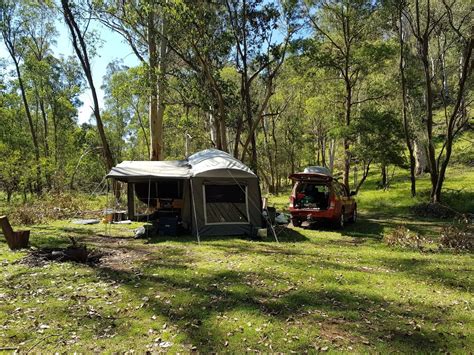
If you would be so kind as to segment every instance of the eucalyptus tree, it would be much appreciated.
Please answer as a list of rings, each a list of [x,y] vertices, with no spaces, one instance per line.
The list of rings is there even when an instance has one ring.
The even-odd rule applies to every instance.
[[[42,178],[41,167],[39,163],[40,159],[40,150],[37,133],[33,118],[31,111],[30,103],[27,97],[27,89],[23,77],[21,66],[25,59],[25,53],[26,47],[24,43],[25,31],[25,24],[26,20],[22,15],[22,6],[16,1],[5,0],[0,3],[0,28],[3,41],[12,61],[14,65],[20,91],[27,121],[32,140],[35,159],[34,165],[36,168],[36,192],[41,192],[42,186]]]
[[[168,29],[167,9],[173,5],[164,0],[139,0],[126,2],[114,0],[94,1],[94,10],[99,21],[109,28],[118,33],[123,37],[142,64],[147,68],[148,78],[146,87],[149,98],[150,159],[151,160],[163,160],[163,118],[165,113],[167,89],[167,74],[170,64],[170,49],[168,43],[168,37],[173,34]]]
[[[91,49],[88,40],[90,40],[90,32],[88,32],[92,14],[89,8],[85,9],[81,8],[79,3],[75,3],[68,0],[61,0],[61,5],[62,13],[71,37],[71,42],[77,57],[80,62],[90,89],[93,101],[93,111],[96,121],[98,131],[102,146],[102,151],[106,167],[109,171],[114,165],[114,158],[110,149],[109,143],[107,139],[102,120],[97,92],[95,86],[91,68],[90,55]]]
[[[232,125],[230,117],[234,100],[235,89],[231,80],[227,80],[222,74],[229,62],[233,38],[229,29],[229,24],[226,20],[226,7],[222,2],[188,1],[179,2],[175,1],[173,5],[173,14],[170,18],[170,26],[180,29],[179,34],[169,38],[169,47],[185,65],[179,70],[182,77],[194,76],[195,81],[200,84],[199,88],[201,92],[196,94],[200,107],[211,116],[213,143],[218,149],[228,151],[227,126]]]
[[[227,13],[230,30],[234,39],[233,48],[233,63],[240,75],[241,114],[237,123],[234,147],[234,155],[244,161],[250,149],[250,167],[257,171],[257,155],[256,132],[263,118],[270,99],[274,92],[274,80],[284,62],[290,40],[298,29],[298,15],[294,2],[287,2],[275,3],[258,0],[226,0]],[[257,100],[255,94],[255,87],[258,77],[262,80],[264,86],[263,94]],[[246,126],[246,136],[241,144],[245,126]],[[243,147],[240,156],[239,154],[239,146]],[[279,29],[283,35],[277,35]]]
[[[147,126],[146,108],[147,96],[142,89],[142,84],[145,79],[145,74],[142,65],[131,69],[117,61],[108,64],[102,88],[104,91],[104,122],[108,135],[111,139],[112,144],[112,148],[116,157],[120,160],[127,159],[148,159],[150,152],[150,147],[148,138],[149,132]]]
[[[402,123],[394,110],[378,105],[372,105],[363,109],[359,115],[354,119],[354,123],[351,129],[353,133],[362,132],[355,141],[352,153],[356,159],[362,162],[362,175],[357,183],[355,183],[355,191],[357,194],[367,177],[372,163],[377,163],[381,165],[382,179],[380,186],[385,189],[388,185],[387,169],[390,164],[398,166],[403,166],[404,162],[404,147],[402,143],[403,139],[403,128]]]
[[[40,113],[42,122],[42,136],[44,157],[48,160],[50,155],[49,138],[49,126],[47,108],[47,99],[49,87],[49,77],[51,76],[52,66],[54,59],[51,47],[54,43],[58,33],[54,24],[54,14],[45,6],[40,3],[33,3],[23,8],[24,26],[24,30],[25,34],[23,40],[26,48],[25,55],[25,78],[32,90],[35,103],[36,103],[36,111]],[[47,177],[47,184],[51,180]]]
[[[34,156],[31,152],[31,139],[28,132],[23,129],[24,121],[18,118],[22,116],[22,98],[17,92],[17,87],[15,82],[9,82],[2,77],[0,83],[0,116],[1,120],[0,129],[0,187],[6,194],[7,202],[10,202],[14,192],[20,191],[31,178],[30,173],[29,164]],[[0,67],[2,71],[7,68],[0,61]]]
[[[334,79],[342,82],[344,89],[344,98],[343,102],[344,114],[342,122],[342,136],[344,151],[344,183],[349,189],[349,179],[351,164],[351,139],[343,132],[349,130],[353,117],[354,109],[369,101],[378,100],[384,97],[385,93],[366,87],[364,91],[360,89],[368,75],[377,70],[383,65],[385,59],[392,54],[382,36],[378,14],[380,2],[367,0],[317,0],[313,1],[302,2],[307,21],[314,33],[312,51],[312,55],[316,65],[332,70]],[[363,95],[358,98],[357,93],[362,91]]]
[[[431,185],[430,202],[440,202],[442,188],[452,153],[452,147],[455,140],[458,136],[467,126],[470,118],[469,108],[472,97],[472,79],[471,75],[473,66],[472,54],[474,42],[472,34],[472,21],[473,9],[469,1],[444,0],[440,3],[427,0],[414,0],[407,4],[402,13],[410,28],[410,32],[414,42],[412,49],[417,57],[424,76],[424,103],[423,132],[426,137]],[[441,148],[437,149],[436,141],[440,137],[442,142]],[[441,111],[441,118],[437,117],[437,111]]]

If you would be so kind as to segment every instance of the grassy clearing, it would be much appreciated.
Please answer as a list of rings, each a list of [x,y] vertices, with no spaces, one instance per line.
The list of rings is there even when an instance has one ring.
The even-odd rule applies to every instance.
[[[38,247],[68,245],[67,235],[110,253],[101,264],[90,266],[71,263],[47,263],[38,267],[20,263],[26,252],[11,253],[0,239],[0,262],[3,268],[0,283],[0,347],[17,347],[21,350],[82,352],[101,351],[111,352],[128,350],[211,351],[288,351],[423,352],[444,352],[465,353],[474,347],[473,287],[474,262],[471,254],[423,253],[389,248],[381,240],[381,235],[401,223],[429,235],[435,235],[448,221],[416,218],[410,214],[409,206],[414,203],[405,192],[408,182],[397,176],[388,192],[374,190],[377,176],[373,174],[359,199],[360,221],[342,231],[297,228],[279,233],[280,244],[271,240],[253,241],[242,238],[207,238],[199,245],[190,237],[163,237],[150,240],[133,240],[131,230],[139,225],[116,225],[106,232],[104,225],[77,226],[63,220],[32,227],[32,244]],[[461,195],[472,192],[474,173],[454,170],[453,188],[460,189],[467,184]],[[272,199],[277,206],[287,205],[287,195]],[[426,184],[423,179],[419,184],[421,192]]]

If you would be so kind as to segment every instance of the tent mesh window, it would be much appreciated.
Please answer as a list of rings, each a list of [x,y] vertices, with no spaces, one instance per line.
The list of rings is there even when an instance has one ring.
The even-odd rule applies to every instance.
[[[204,185],[205,195],[206,224],[245,223],[249,223],[247,203],[247,187],[244,185],[232,184],[234,185]]]
[[[150,206],[156,206],[159,199],[182,199],[183,189],[182,182],[178,180],[162,180],[160,181],[156,181],[139,183],[135,183],[135,195],[142,203],[147,204],[150,200]]]

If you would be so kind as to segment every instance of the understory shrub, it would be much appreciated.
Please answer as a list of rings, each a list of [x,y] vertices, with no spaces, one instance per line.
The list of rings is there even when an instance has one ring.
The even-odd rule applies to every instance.
[[[448,249],[452,249],[458,252],[474,252],[474,234],[472,222],[467,217],[463,217],[459,222],[444,228],[441,233],[440,242],[440,249],[446,248]]]
[[[434,251],[451,250],[457,252],[474,252],[474,229],[472,221],[469,217],[465,216],[463,218],[448,226],[443,228],[440,235],[436,243],[432,240],[426,238],[410,230],[403,225],[397,226],[397,228],[389,233],[384,235],[383,240],[386,244],[392,247],[399,247],[409,249],[413,249],[421,251]]]
[[[49,194],[15,207],[11,209],[9,216],[12,224],[23,225],[41,224],[50,220],[67,219],[67,218],[82,217],[85,215],[92,216],[100,215],[100,209],[104,207],[96,198],[91,198],[85,195],[65,193]]]
[[[428,244],[431,244],[431,241],[410,230],[404,226],[398,226],[395,230],[385,235],[384,235],[383,239],[386,244],[392,247],[400,247],[410,249],[414,249],[418,250],[423,251]]]

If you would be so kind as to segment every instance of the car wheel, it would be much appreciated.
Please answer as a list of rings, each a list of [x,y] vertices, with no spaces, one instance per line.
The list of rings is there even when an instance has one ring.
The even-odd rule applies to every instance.
[[[338,229],[342,229],[344,228],[345,220],[344,213],[346,213],[342,209],[340,217],[338,219],[335,223],[335,227]]]
[[[292,225],[295,227],[300,227],[302,225],[302,221],[298,219],[291,219]]]
[[[357,220],[357,206],[355,206],[351,216],[349,220],[351,223],[355,223]]]

